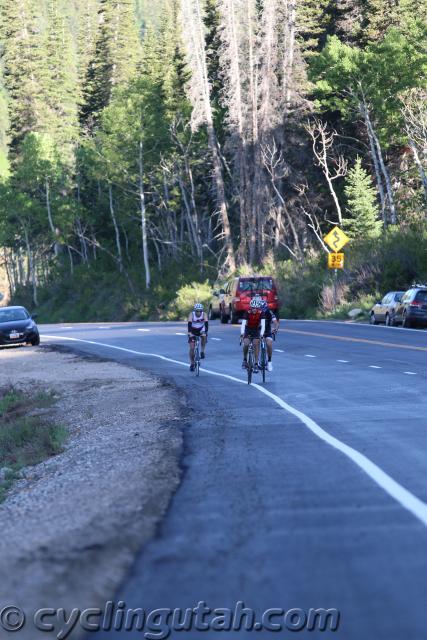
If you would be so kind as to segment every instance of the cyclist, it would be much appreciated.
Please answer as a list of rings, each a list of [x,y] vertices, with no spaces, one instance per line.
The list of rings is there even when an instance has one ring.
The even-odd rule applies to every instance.
[[[201,349],[200,358],[205,359],[205,351],[208,333],[208,318],[201,303],[196,303],[188,318],[188,339],[189,345],[190,371],[195,371],[195,365],[194,359],[195,355],[195,337],[200,335],[201,341]]]
[[[267,370],[271,372],[273,369],[272,363],[273,345],[273,335],[277,334],[279,327],[279,320],[269,308],[267,302],[263,300],[262,305],[262,309],[264,313],[265,317],[265,332],[264,336],[266,341],[267,352],[268,362],[267,366]]]
[[[241,327],[241,336],[243,339],[243,359],[242,368],[247,368],[247,357],[250,339],[253,339],[255,362],[253,373],[259,373],[258,363],[260,342],[260,338],[265,334],[265,316],[261,308],[262,301],[257,298],[253,298],[250,303],[250,309],[244,316]]]

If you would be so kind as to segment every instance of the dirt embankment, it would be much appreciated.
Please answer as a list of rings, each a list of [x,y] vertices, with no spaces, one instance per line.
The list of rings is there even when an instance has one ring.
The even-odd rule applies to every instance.
[[[48,410],[49,418],[68,427],[69,438],[63,453],[27,470],[23,479],[17,481],[0,507],[0,603],[17,605],[25,609],[29,620],[34,610],[49,607],[82,608],[102,606],[125,577],[138,551],[153,536],[180,481],[179,460],[182,446],[181,425],[185,415],[185,408],[174,390],[164,385],[157,379],[130,368],[111,362],[101,362],[45,349],[23,349],[0,350],[0,389],[12,383],[23,389],[53,390],[61,396],[56,405]],[[33,640],[47,636],[28,624],[16,635],[21,640]]]

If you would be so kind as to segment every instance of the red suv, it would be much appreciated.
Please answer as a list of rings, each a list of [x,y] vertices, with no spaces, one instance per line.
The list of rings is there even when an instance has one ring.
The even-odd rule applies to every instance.
[[[222,323],[226,323],[231,319],[231,323],[237,323],[239,319],[243,316],[244,312],[248,311],[251,299],[255,296],[259,296],[268,302],[269,308],[276,313],[279,309],[279,301],[276,286],[272,277],[268,276],[251,276],[249,277],[237,277],[227,284],[220,305],[220,317]]]

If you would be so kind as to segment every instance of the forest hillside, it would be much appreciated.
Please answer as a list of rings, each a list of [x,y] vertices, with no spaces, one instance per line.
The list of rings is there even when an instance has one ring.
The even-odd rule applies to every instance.
[[[0,259],[12,300],[38,309],[42,320],[59,321],[179,318],[195,297],[208,300],[212,285],[238,273],[270,273],[280,284],[284,314],[292,318],[345,313],[352,306],[367,307],[388,289],[405,288],[415,280],[427,280],[427,4],[411,0],[83,0],[0,0]],[[331,279],[324,236],[336,224],[351,238],[345,249],[346,263],[335,284],[339,309],[331,301]]]

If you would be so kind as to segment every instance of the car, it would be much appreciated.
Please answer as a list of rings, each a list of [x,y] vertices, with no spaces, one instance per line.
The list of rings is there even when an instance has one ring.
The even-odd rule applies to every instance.
[[[405,292],[403,291],[390,291],[384,296],[382,300],[374,305],[370,313],[370,323],[375,325],[383,322],[388,326],[394,326],[396,309],[400,302]]]
[[[220,302],[220,318],[222,323],[228,323],[230,319],[233,324],[238,322],[249,309],[250,302],[253,297],[258,296],[267,301],[269,307],[273,312],[277,313],[279,309],[279,300],[276,285],[274,279],[270,276],[240,276],[232,279],[223,290],[222,299]]]
[[[396,310],[395,317],[395,324],[400,324],[404,327],[409,328],[419,326],[427,326],[427,284],[414,284],[405,292]]]
[[[209,320],[221,317],[221,305],[224,298],[225,293],[225,289],[227,285],[226,283],[224,284],[220,284],[214,285],[214,289],[212,293],[212,298],[209,304],[208,314]]]
[[[20,344],[30,344],[34,346],[40,344],[40,335],[35,321],[36,315],[30,315],[28,311],[22,306],[11,306],[0,308],[0,346]]]

